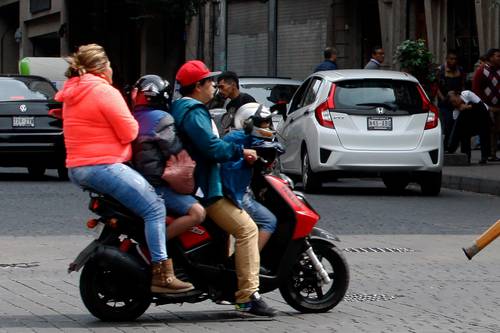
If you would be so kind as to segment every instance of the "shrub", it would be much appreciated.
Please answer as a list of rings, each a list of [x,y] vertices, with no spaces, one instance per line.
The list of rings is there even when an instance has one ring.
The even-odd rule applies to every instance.
[[[433,55],[427,48],[423,39],[415,40],[405,40],[397,47],[394,59],[401,66],[401,70],[409,73],[416,77],[423,85],[427,85],[435,81],[435,67],[433,63]]]

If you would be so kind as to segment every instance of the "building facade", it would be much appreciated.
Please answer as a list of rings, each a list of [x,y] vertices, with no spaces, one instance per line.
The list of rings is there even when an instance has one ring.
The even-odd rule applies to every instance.
[[[198,15],[187,23],[184,15],[169,13],[169,9],[156,5],[162,1],[114,0],[0,0],[0,73],[17,73],[18,59],[28,56],[64,56],[75,50],[78,45],[94,42],[104,45],[110,57],[118,84],[130,84],[143,74],[156,73],[172,80],[176,70],[185,59],[203,59],[213,68],[234,70],[241,75],[280,76],[301,79],[307,76],[322,59],[322,51],[326,45],[335,46],[339,52],[337,61],[340,68],[361,68],[368,60],[372,46],[382,45],[386,52],[385,68],[397,68],[393,56],[397,46],[405,39],[424,38],[437,63],[442,63],[447,49],[456,49],[466,70],[471,70],[478,57],[490,47],[500,47],[500,0],[208,0]]]
[[[149,73],[155,73],[172,80],[176,70],[184,60],[185,47],[184,38],[185,20],[183,15],[170,15],[167,8],[161,6],[160,2],[119,0],[91,0],[83,1],[61,0],[0,0],[0,73],[18,73],[18,60],[27,56],[49,57],[65,56],[76,50],[79,45],[90,43],[97,43],[104,46],[111,61],[117,86],[132,84],[139,76]]]
[[[385,49],[386,59],[383,65],[387,69],[399,67],[392,60],[398,44],[407,39],[425,39],[436,63],[442,63],[448,49],[456,49],[466,70],[471,70],[478,57],[488,49],[500,46],[500,6],[498,0],[304,0],[213,0],[208,2],[204,11],[189,25],[186,52],[186,58],[203,58],[214,68],[234,70],[241,75],[280,76],[302,79],[311,73],[316,64],[322,61],[322,51],[325,46],[335,46],[339,52],[337,61],[340,68],[362,68],[369,59],[372,47],[379,44]]]

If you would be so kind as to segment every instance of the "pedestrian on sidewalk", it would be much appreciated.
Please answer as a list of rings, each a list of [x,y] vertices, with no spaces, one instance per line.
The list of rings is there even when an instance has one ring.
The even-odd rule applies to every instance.
[[[337,56],[337,51],[335,48],[331,47],[326,47],[323,52],[324,57],[324,61],[315,67],[314,72],[332,70],[337,70],[338,66],[336,62]]]
[[[497,148],[498,134],[500,131],[500,49],[494,48],[487,51],[485,55],[485,63],[478,68],[475,73],[472,82],[472,90],[477,95],[486,103],[489,109],[491,119],[492,119],[490,130],[490,146],[491,150],[489,160],[492,161],[500,161],[500,160],[496,155]]]
[[[481,158],[478,164],[486,164],[489,154],[489,130],[490,120],[487,107],[476,94],[469,90],[465,90],[460,93],[452,90],[448,92],[448,99],[450,104],[455,108],[454,112],[458,112],[458,116],[455,121],[454,127],[451,134],[448,152],[453,154],[460,143],[461,152],[466,154],[470,164],[471,154],[471,137],[479,134],[481,142]]]
[[[454,107],[449,103],[448,96],[448,91],[460,91],[464,90],[465,77],[465,73],[462,67],[458,63],[458,58],[457,53],[453,50],[448,50],[445,63],[438,67],[438,76],[437,74],[438,84],[437,96],[438,98],[438,105],[440,113],[440,119],[443,126],[444,140],[445,150],[447,150],[451,132],[454,124],[453,111]]]
[[[380,69],[381,65],[384,61],[385,57],[385,53],[383,48],[380,46],[374,46],[371,53],[371,58],[365,66],[364,69]]]

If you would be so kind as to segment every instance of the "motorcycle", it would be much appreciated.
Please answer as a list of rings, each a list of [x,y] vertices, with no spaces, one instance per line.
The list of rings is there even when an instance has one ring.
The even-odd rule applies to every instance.
[[[68,272],[83,270],[80,277],[80,293],[84,304],[91,314],[104,321],[131,321],[142,315],[152,303],[159,305],[177,303],[195,303],[210,299],[214,301],[234,301],[234,292],[238,289],[233,257],[228,255],[228,235],[207,217],[203,223],[168,241],[168,254],[174,261],[176,276],[182,280],[191,282],[195,286],[194,290],[177,295],[155,294],[150,292],[151,274],[151,264],[145,238],[143,221],[111,197],[90,191],[89,209],[100,217],[87,221],[87,227],[97,231],[97,238],[88,245],[69,266]],[[349,270],[346,260],[336,245],[338,238],[324,230],[315,227],[320,217],[301,193],[293,190],[286,176],[277,176],[269,173],[279,150],[279,143],[267,143],[257,148],[259,159],[255,164],[251,187],[256,198],[277,216],[278,227],[261,253],[260,294],[278,289],[286,302],[297,311],[304,313],[317,313],[329,311],[344,298],[349,282]],[[166,223],[170,223],[174,218],[168,217]]]

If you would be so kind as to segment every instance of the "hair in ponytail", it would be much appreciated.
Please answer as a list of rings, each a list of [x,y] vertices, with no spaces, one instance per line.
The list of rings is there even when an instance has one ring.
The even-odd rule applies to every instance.
[[[70,56],[64,59],[68,62],[69,66],[66,72],[65,71],[65,76],[69,78],[83,75],[87,73],[99,74],[104,72],[109,61],[103,47],[97,44],[87,44],[79,47],[77,51]]]

